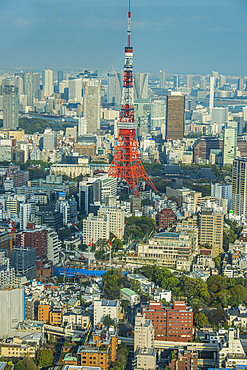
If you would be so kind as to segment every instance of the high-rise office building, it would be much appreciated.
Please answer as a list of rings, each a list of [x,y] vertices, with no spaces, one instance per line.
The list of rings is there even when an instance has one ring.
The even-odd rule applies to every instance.
[[[207,83],[206,76],[200,76],[200,89],[202,90],[206,90],[207,86]]]
[[[2,289],[0,291],[0,338],[7,338],[16,335],[16,328],[19,322],[23,322],[25,318],[25,295],[24,288],[19,288],[17,289],[10,289],[6,290]]]
[[[109,72],[111,73],[108,73],[107,81],[108,85],[107,96],[107,103],[114,104],[120,104],[121,100],[122,91],[123,81],[123,74],[121,73]]]
[[[244,80],[241,76],[238,80],[238,89],[239,91],[243,91],[244,89]]]
[[[166,88],[165,87],[166,76],[165,71],[160,70],[160,88],[162,89]]]
[[[81,102],[82,98],[82,79],[80,78],[70,78],[69,81],[69,99],[77,102]]]
[[[186,87],[189,89],[193,88],[192,87],[193,78],[192,75],[187,75],[186,80]]]
[[[40,74],[38,73],[33,73],[33,95],[34,99],[38,100],[39,99],[40,85]]]
[[[220,75],[219,86],[219,88],[222,88],[226,83],[226,76],[222,75]]]
[[[237,147],[237,127],[238,123],[234,121],[230,121],[226,123],[224,130],[224,143],[223,158],[223,162],[224,166],[225,164],[232,165],[233,161],[236,157]]]
[[[166,115],[166,100],[153,100],[151,104],[151,128],[154,129],[157,127],[157,128],[161,128],[161,125],[165,123]]]
[[[224,125],[228,120],[228,107],[214,107],[216,108],[212,108],[212,123],[215,124]]]
[[[139,73],[134,73],[134,95],[135,99],[147,99],[148,97],[148,73],[143,73],[137,72]]]
[[[219,73],[214,71],[212,71],[211,76],[214,77],[214,87],[218,87],[219,79]]]
[[[223,234],[224,214],[219,212],[214,212],[210,209],[203,209],[199,217],[199,244],[202,246],[208,243],[212,247],[211,252],[213,258],[217,256],[223,252]]]
[[[47,97],[50,97],[54,92],[54,72],[51,70],[44,70],[42,73],[42,80],[44,95],[45,99]]]
[[[16,130],[18,127],[18,88],[14,86],[8,85],[4,85],[3,90],[3,128],[6,129],[11,130]]]
[[[228,201],[228,210],[230,209],[231,205],[232,189],[232,185],[218,183],[216,184],[211,184],[211,196],[215,197],[217,199],[227,199]]]
[[[15,85],[18,89],[18,93],[20,94],[23,94],[23,78],[19,76],[15,76],[14,83],[14,87]],[[1,89],[1,81],[0,83],[0,91]]]
[[[214,77],[210,77],[210,96],[209,107],[211,113],[214,106]]]
[[[81,136],[86,135],[87,133],[87,121],[84,117],[80,117],[78,123],[78,137]]]
[[[234,159],[232,169],[232,200],[231,207],[235,214],[237,215],[246,216],[247,214],[247,158],[243,158],[242,157]]]
[[[99,80],[95,79],[85,79],[83,82],[83,115],[87,121],[87,129],[88,133],[92,133],[93,134],[97,133],[97,130],[100,130],[100,118],[101,88],[101,84]]]
[[[167,139],[175,140],[177,139],[182,140],[184,135],[184,113],[185,101],[185,97],[180,94],[182,93],[171,93],[173,94],[167,96],[166,113],[166,135]]]
[[[47,149],[45,150],[51,151],[55,149],[57,145],[57,140],[56,133],[55,133],[48,129],[48,130],[44,132],[43,137],[43,142],[42,149]]]
[[[24,91],[27,96],[27,105],[32,107],[34,98],[33,89],[33,73],[31,72],[25,72],[24,75]]]
[[[179,76],[178,75],[174,75],[173,78],[173,87],[174,89],[178,89],[179,87]]]
[[[57,82],[58,88],[60,83],[60,82],[64,80],[64,75],[63,71],[58,71],[57,74]]]

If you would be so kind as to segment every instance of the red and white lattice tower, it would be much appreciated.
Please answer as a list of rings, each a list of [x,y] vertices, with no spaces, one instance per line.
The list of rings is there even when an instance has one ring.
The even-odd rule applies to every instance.
[[[134,112],[134,96],[133,73],[133,47],[130,47],[131,23],[130,0],[129,1],[128,22],[127,45],[125,48],[125,57],[124,72],[123,89],[121,110],[120,119],[118,126],[119,131],[117,144],[113,160],[108,171],[108,176],[120,179],[124,179],[128,184],[132,193],[138,197],[138,180],[140,178],[151,186],[157,192],[156,188],[147,174],[140,159],[136,137],[137,124],[135,123]]]

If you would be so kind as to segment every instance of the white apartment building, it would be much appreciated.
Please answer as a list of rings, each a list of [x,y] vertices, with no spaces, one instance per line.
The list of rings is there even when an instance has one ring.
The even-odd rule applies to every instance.
[[[109,239],[109,220],[110,219],[105,216],[94,216],[94,214],[90,213],[87,218],[86,217],[83,221],[83,243],[88,245],[92,240],[94,244],[100,239]]]
[[[153,348],[154,344],[154,328],[151,320],[150,319],[146,320],[144,315],[146,314],[142,315],[138,312],[135,318],[134,337],[134,352],[139,348],[147,348],[145,349]]]
[[[125,213],[125,212],[122,208],[112,207],[108,207],[102,206],[98,211],[98,216],[103,216],[103,215],[107,216],[108,219],[109,217],[109,231],[121,239],[123,237],[124,233]]]
[[[21,203],[20,206],[20,229],[22,230],[26,229],[27,225],[27,224],[30,220],[31,210],[31,204],[29,203]]]
[[[56,265],[59,261],[59,253],[61,246],[61,242],[58,237],[58,234],[53,230],[49,230],[47,237],[48,245],[48,250],[47,252],[48,260],[53,262],[53,265]]]
[[[94,325],[96,325],[103,320],[105,316],[109,315],[112,319],[116,321],[116,324],[119,320],[120,303],[119,300],[97,300],[95,301],[94,302]]]
[[[117,179],[115,178],[108,178],[108,177],[103,180],[102,181],[101,196],[101,200],[102,200],[107,196],[116,196],[117,194]]]

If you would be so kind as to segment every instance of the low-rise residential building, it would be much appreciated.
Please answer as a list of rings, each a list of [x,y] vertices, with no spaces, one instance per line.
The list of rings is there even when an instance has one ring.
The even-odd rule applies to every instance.
[[[102,323],[99,323],[92,332],[89,331],[85,341],[83,345],[79,346],[77,353],[77,365],[82,366],[98,366],[104,370],[109,370],[112,363],[116,361],[117,350],[118,344],[118,339],[117,330],[113,327],[105,328]]]
[[[120,290],[120,296],[122,300],[126,300],[129,301],[131,306],[133,306],[139,303],[140,303],[140,296],[136,292],[132,290],[127,288],[124,288]]]
[[[104,300],[95,300],[94,303],[94,325],[96,325],[101,322],[104,318],[104,317],[108,315],[114,320],[115,320],[117,324],[119,320],[120,304],[119,300],[108,300],[102,299]]]
[[[25,356],[29,356],[33,358],[35,357],[36,352],[38,348],[38,346],[36,342],[28,342],[28,343],[22,340],[13,341],[13,342],[4,343],[0,343],[0,355],[7,358],[21,358]]]

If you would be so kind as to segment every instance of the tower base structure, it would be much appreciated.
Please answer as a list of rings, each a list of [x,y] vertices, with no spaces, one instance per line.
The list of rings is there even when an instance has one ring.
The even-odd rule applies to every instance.
[[[156,191],[157,191],[153,183],[146,172],[141,161],[139,153],[138,148],[136,137],[136,128],[119,128],[119,132],[117,144],[115,151],[114,157],[110,167],[108,171],[108,176],[112,177],[126,180],[130,188],[132,194],[138,196],[139,193],[138,182],[140,178]]]

